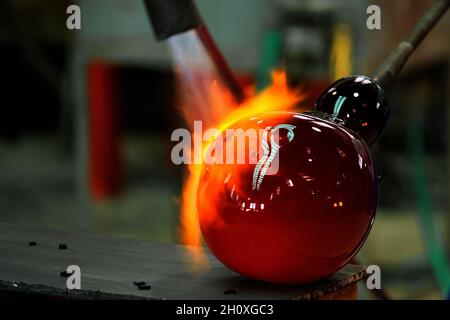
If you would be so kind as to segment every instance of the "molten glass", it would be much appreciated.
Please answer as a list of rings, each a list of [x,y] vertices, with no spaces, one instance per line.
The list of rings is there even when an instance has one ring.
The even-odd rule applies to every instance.
[[[263,133],[256,143],[245,143],[246,164],[204,164],[197,191],[197,204],[201,231],[209,248],[220,261],[233,270],[246,276],[265,281],[279,283],[307,283],[323,278],[334,273],[343,266],[354,256],[365,240],[372,224],[376,210],[378,191],[378,181],[368,147],[358,134],[344,127],[339,120],[329,115],[306,113],[274,112],[264,114],[237,122],[227,127],[238,129],[256,129]],[[216,138],[221,140],[225,149],[231,147],[235,152],[238,147],[234,140],[226,136]],[[251,155],[257,155],[257,163],[248,163]]]

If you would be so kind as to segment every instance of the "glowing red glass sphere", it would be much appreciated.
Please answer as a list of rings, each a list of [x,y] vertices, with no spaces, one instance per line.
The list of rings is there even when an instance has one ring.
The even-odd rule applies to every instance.
[[[356,133],[325,117],[306,113],[267,113],[235,123],[230,128],[240,129],[256,128],[269,133],[258,142],[258,149],[247,143],[248,154],[258,153],[259,162],[255,164],[216,164],[204,165],[199,183],[197,200],[201,230],[205,241],[212,252],[220,261],[233,270],[248,277],[275,283],[308,283],[335,273],[353,257],[366,239],[375,215],[378,195],[378,181],[370,153],[366,144]],[[270,156],[264,158],[264,152],[268,155],[273,151],[278,157],[278,169],[274,175],[263,170]],[[279,131],[278,147],[270,144],[270,129]],[[224,137],[224,145],[231,144],[228,138]],[[260,147],[266,138],[265,148]]]

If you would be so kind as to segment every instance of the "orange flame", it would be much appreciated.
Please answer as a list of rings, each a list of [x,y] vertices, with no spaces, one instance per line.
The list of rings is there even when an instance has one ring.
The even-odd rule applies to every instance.
[[[221,132],[237,121],[257,115],[266,112],[293,110],[303,97],[298,90],[293,90],[288,87],[286,75],[284,71],[274,71],[272,74],[272,85],[267,88],[258,94],[254,94],[253,87],[248,92],[248,98],[240,105],[236,105],[229,94],[217,81],[213,81],[212,85],[209,89],[209,100],[208,114],[199,114],[198,109],[192,108],[182,108],[187,121],[192,121],[196,118],[201,118],[203,121],[203,130],[210,128],[217,128]],[[181,223],[181,240],[183,244],[191,246],[191,251],[194,261],[197,266],[205,265],[207,261],[202,251],[198,249],[202,244],[202,240],[198,218],[197,203],[197,192],[202,166],[201,164],[190,164],[188,167],[188,174],[184,183],[182,194]],[[202,150],[206,151],[211,141],[203,143]],[[194,156],[201,156],[197,159],[202,159],[203,154]],[[208,119],[205,124],[204,119]]]

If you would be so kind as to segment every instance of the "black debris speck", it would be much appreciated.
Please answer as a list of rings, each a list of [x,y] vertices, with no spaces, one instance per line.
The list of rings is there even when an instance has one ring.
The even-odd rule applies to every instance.
[[[224,294],[227,295],[236,295],[236,290],[230,289],[228,289],[224,291]]]
[[[138,285],[139,290],[149,290],[151,289],[151,285]]]
[[[68,248],[68,246],[66,244],[62,243],[60,243],[58,247],[60,250],[64,250]]]
[[[60,276],[63,277],[68,277],[74,273],[69,273],[65,270],[61,272],[60,271]]]
[[[37,244],[37,242],[35,241],[31,241],[27,244],[30,246],[36,246]]]

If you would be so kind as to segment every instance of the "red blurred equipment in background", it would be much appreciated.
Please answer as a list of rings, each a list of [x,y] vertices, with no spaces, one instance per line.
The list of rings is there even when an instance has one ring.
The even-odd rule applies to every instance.
[[[94,62],[89,65],[88,73],[89,81],[89,175],[89,181],[91,194],[94,199],[101,199],[109,197],[118,193],[122,187],[122,165],[120,157],[119,106],[116,73],[115,67],[110,64],[99,62]]]

